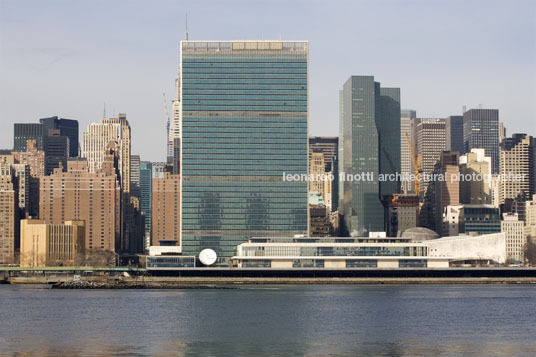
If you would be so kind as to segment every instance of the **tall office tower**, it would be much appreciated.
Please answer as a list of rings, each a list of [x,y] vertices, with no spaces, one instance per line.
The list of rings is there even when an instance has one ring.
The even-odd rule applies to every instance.
[[[416,151],[416,155],[422,155],[422,172],[425,174],[431,174],[433,171],[436,163],[440,158],[441,152],[446,150],[446,123],[445,119],[429,118],[415,118],[414,123],[415,132],[414,134]],[[424,181],[420,185],[421,197],[428,187],[428,182]]]
[[[121,152],[120,156],[121,160],[121,174],[122,188],[123,192],[130,192],[130,179],[131,181],[130,173],[131,151],[131,130],[129,122],[126,118],[126,114],[120,113],[117,118],[112,118],[100,120],[102,124],[121,125],[121,136],[119,142]]]
[[[146,251],[151,243],[150,238],[151,240],[152,214],[152,163],[147,161],[140,161],[140,202],[141,212],[145,218],[145,245]]]
[[[39,211],[39,185],[40,177],[45,175],[45,151],[38,151],[36,140],[28,140],[26,152],[11,152],[18,164],[28,165],[29,168],[30,178],[29,198],[26,203],[28,216],[33,217],[38,217]]]
[[[86,248],[93,252],[104,251],[116,252],[120,249],[121,221],[121,197],[120,186],[117,176],[117,156],[110,148],[101,164],[101,168],[93,172],[89,171],[86,159],[72,159],[68,161],[68,167],[66,173],[59,169],[55,169],[53,175],[41,177],[40,200],[40,218],[49,224],[62,224],[66,221],[73,220],[80,220],[85,221]]]
[[[524,263],[524,251],[527,241],[526,232],[523,221],[519,219],[517,214],[504,213],[501,223],[501,232],[504,232],[506,236],[506,251],[507,259],[514,261]]]
[[[406,177],[414,173],[411,156],[411,151],[407,139],[409,136],[410,141],[413,142],[411,127],[412,129],[412,122],[416,117],[416,110],[408,109],[401,110],[400,134],[401,134],[400,140],[401,166],[401,173],[403,176],[401,183],[401,190],[404,192],[409,192],[414,190],[413,181],[408,179],[404,179],[404,175]]]
[[[323,181],[319,178],[325,174],[325,169],[324,154],[320,152],[315,152],[310,155],[309,168],[309,172],[310,176],[319,179],[310,180],[309,183],[309,189],[308,187],[309,192],[315,192],[322,196],[324,192]]]
[[[338,153],[338,137],[311,136],[309,138],[309,160],[311,160],[313,152],[318,152],[324,155],[325,168],[325,172],[330,172],[334,170],[334,163],[337,159]]]
[[[491,158],[485,156],[485,149],[471,149],[471,152],[461,156],[459,161],[460,167],[460,173],[464,176],[462,177],[474,176],[481,179],[460,180],[460,202],[464,204],[488,204],[492,203],[492,199],[491,164]]]
[[[44,134],[43,125],[40,123],[14,123],[14,151],[19,152],[25,152],[27,149],[27,140],[36,140],[37,150],[40,151],[44,151]]]
[[[436,221],[435,227],[437,233],[443,236],[448,235],[448,222],[446,218],[447,214],[447,206],[454,206],[459,205],[459,181],[458,177],[459,173],[459,168],[458,164],[459,160],[459,153],[457,152],[445,151],[440,154],[440,158],[435,167],[434,173],[443,175],[446,180],[438,180],[434,181],[435,199],[433,204],[435,204],[434,217]]]
[[[88,126],[88,130],[83,135],[82,156],[88,159],[89,172],[94,172],[100,168],[104,159],[107,146],[110,142],[114,142],[118,148],[119,152],[119,161],[121,189],[123,193],[122,198],[122,203],[123,225],[121,237],[121,251],[126,252],[135,253],[137,248],[142,244],[138,241],[144,239],[138,234],[142,231],[137,228],[137,214],[135,204],[131,201],[130,193],[131,147],[131,131],[130,126],[125,114],[120,113],[118,118],[103,119],[98,123],[94,123]]]
[[[152,212],[154,213],[152,219],[152,245],[174,245],[181,246],[180,217],[180,176],[165,172],[163,178],[154,178],[152,185],[153,189],[152,196]]]
[[[140,197],[140,166],[141,164],[139,155],[131,155],[131,161],[130,168],[131,180],[130,184],[131,190],[130,190],[132,195],[136,197]]]
[[[339,144],[344,147],[343,158],[339,165],[339,173],[346,175],[357,175],[368,174],[373,176],[373,180],[345,180],[340,184],[344,186],[343,211],[345,226],[348,231],[363,234],[367,232],[384,230],[384,211],[381,201],[382,196],[397,193],[399,189],[399,181],[379,181],[379,174],[395,174],[400,172],[400,92],[398,88],[381,88],[380,83],[375,81],[373,76],[351,76],[343,86],[343,103],[342,136]]]
[[[460,153],[460,155],[464,153],[463,134],[463,116],[450,116],[445,119],[446,123],[446,150]]]
[[[313,192],[321,196],[325,205],[327,212],[331,212],[333,200],[332,195],[332,181],[330,181],[328,175],[333,175],[332,171],[326,172],[325,158],[323,152],[313,152],[310,157],[309,168],[310,179],[309,180],[309,192]]]
[[[31,179],[30,170],[28,165],[16,163],[11,165],[12,166],[16,184],[16,189],[18,193],[17,199],[18,201],[18,206],[20,210],[20,218],[27,218],[33,214],[31,214],[32,208],[32,199],[36,199],[31,196]]]
[[[44,118],[40,119],[40,123],[43,125],[43,134],[46,136],[49,130],[59,130],[59,136],[65,136],[69,138],[69,157],[77,157],[79,153],[79,125],[77,120],[60,118],[53,116],[55,117]]]
[[[324,199],[325,204],[328,208],[328,212],[336,210],[338,205],[338,137],[325,137],[313,136],[309,138],[309,171],[311,174],[311,169],[314,162],[318,162],[321,154],[324,165],[322,169],[318,168],[318,173],[326,176],[333,175],[334,180],[317,183],[317,185],[321,185],[317,189]],[[309,191],[316,191],[311,189],[311,181],[310,184]],[[315,160],[312,156],[316,156]]]
[[[283,173],[307,175],[308,143],[307,128],[308,106],[308,42],[258,41],[202,42],[182,41],[179,79],[182,195],[182,247],[185,254],[195,255],[204,248],[214,248],[220,258],[218,264],[226,263],[236,252],[236,246],[252,236],[292,236],[296,234],[308,234],[307,182],[284,181]]]
[[[172,104],[173,118],[169,128],[168,129],[167,159],[168,164],[172,163],[172,159],[175,162],[177,158],[180,158],[180,151],[181,147],[180,142],[180,128],[181,124],[180,117],[181,106],[180,77],[181,74],[179,69],[178,76],[175,81],[175,95]]]
[[[130,126],[126,118],[126,114],[119,114],[118,118],[103,119],[98,123],[93,123],[88,126],[87,131],[83,133],[82,157],[86,158],[88,163],[89,172],[95,172],[100,169],[105,158],[107,146],[111,140],[120,148],[119,159],[120,167],[121,185],[123,192],[130,192],[130,165],[131,135]]]
[[[507,139],[507,128],[505,127],[503,122],[499,122],[499,145],[506,137]]]
[[[180,174],[180,155],[181,149],[180,142],[181,138],[175,138],[173,142],[173,151],[172,162],[167,164],[171,164],[173,174]]]
[[[337,173],[340,173],[340,169],[341,169],[344,162],[344,148],[342,140],[343,136],[344,126],[343,128],[344,116],[344,91],[339,89],[339,141],[338,148],[337,169]],[[337,206],[339,210],[342,213],[343,202],[344,198],[344,184],[338,180],[337,176],[337,188],[338,198]],[[345,231],[344,225],[340,227],[339,232],[343,235],[349,233]]]
[[[506,177],[500,181],[500,192],[499,196],[500,204],[504,204],[506,199],[514,199],[520,194],[529,199],[536,193],[536,139],[526,134],[513,134],[511,138],[507,138],[500,144],[500,169],[501,175],[520,175],[520,179],[514,179]]]
[[[121,124],[103,123],[101,119],[101,123],[92,123],[87,127],[87,131],[83,133],[83,139],[81,151],[81,156],[87,160],[88,169],[90,173],[95,172],[101,168],[105,158],[107,145],[111,142],[115,142],[115,145],[120,146],[123,134],[122,133],[122,128]],[[123,166],[122,157],[121,152],[119,160],[121,169]]]
[[[14,158],[10,155],[2,155],[0,158],[0,265],[15,264],[15,251],[18,245],[19,231],[19,221],[18,195],[15,176],[13,170]]]
[[[69,137],[60,135],[60,129],[49,129],[46,136],[44,138],[44,149],[46,158],[45,161],[45,175],[50,175],[54,169],[60,167],[60,164],[63,168],[67,168],[67,160],[69,157],[70,148],[70,144]]]
[[[481,148],[485,149],[485,155],[491,157],[492,161],[492,173],[499,173],[499,113],[497,109],[470,109],[463,114],[463,127],[464,153],[470,152],[471,149],[476,148]]]

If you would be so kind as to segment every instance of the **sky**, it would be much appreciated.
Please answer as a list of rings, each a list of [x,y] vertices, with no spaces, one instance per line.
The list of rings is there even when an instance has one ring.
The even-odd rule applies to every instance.
[[[166,153],[166,118],[162,93],[166,94],[170,113],[179,61],[179,41],[184,39],[186,13],[190,40],[309,40],[309,135],[338,135],[338,92],[350,75],[372,75],[385,87],[401,87],[401,108],[416,109],[418,117],[443,117],[462,114],[462,108],[497,108],[510,136],[514,131],[536,135],[536,1],[420,0],[312,1],[196,1],[53,1],[0,0],[0,148],[13,148],[13,122],[37,122],[39,118],[55,115],[79,120],[81,134],[88,124],[102,119],[105,102],[107,117],[126,113],[132,129],[132,153],[141,155],[141,160],[164,161]]]

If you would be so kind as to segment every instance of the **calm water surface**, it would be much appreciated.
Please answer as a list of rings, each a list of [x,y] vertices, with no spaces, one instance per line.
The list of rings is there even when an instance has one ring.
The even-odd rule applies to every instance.
[[[447,285],[257,286],[220,290],[50,290],[44,287],[0,285],[0,356],[19,353],[45,355],[112,355],[245,356],[264,355],[297,356],[358,355],[412,356],[417,355],[505,355],[536,356],[536,286],[520,285]]]

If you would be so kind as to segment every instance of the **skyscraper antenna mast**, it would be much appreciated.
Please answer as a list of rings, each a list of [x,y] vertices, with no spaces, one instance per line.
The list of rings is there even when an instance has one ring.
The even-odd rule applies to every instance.
[[[185,40],[188,41],[188,26],[187,17],[187,13],[186,16],[185,31]]]

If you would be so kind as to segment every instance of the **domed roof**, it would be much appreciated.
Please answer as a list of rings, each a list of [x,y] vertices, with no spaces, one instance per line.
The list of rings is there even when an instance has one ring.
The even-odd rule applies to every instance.
[[[401,236],[403,238],[409,238],[414,242],[418,242],[423,241],[440,238],[440,237],[437,233],[430,229],[423,227],[413,227],[415,228],[410,228],[404,231]]]

